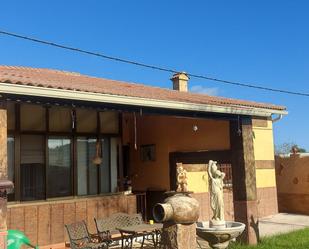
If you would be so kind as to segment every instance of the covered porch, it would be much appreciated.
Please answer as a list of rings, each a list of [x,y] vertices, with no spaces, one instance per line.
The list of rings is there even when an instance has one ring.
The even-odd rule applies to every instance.
[[[106,217],[113,213],[122,212],[133,213],[142,212],[146,220],[151,219],[152,215],[151,210],[154,203],[162,200],[164,192],[175,188],[176,180],[176,163],[183,163],[184,168],[188,171],[189,189],[200,203],[200,220],[209,220],[211,213],[209,206],[208,183],[206,171],[209,159],[217,160],[222,170],[226,172],[225,187],[225,205],[226,219],[244,222],[248,228],[244,234],[243,240],[252,243],[256,243],[256,226],[257,218],[277,213],[277,200],[274,168],[272,123],[271,114],[284,112],[265,108],[249,108],[179,104],[142,99],[137,100],[123,96],[115,97],[90,92],[49,88],[8,84],[1,84],[0,136],[1,152],[0,179],[9,179],[14,183],[15,189],[8,194],[7,228],[24,231],[31,240],[41,246],[53,245],[60,246],[68,239],[63,225],[85,219],[91,232],[95,232],[93,218]],[[93,159],[97,156],[103,158],[98,165],[93,164]],[[3,197],[0,207],[6,205]],[[133,193],[125,192],[132,189]]]
[[[241,160],[233,157],[233,145],[242,138],[237,132],[238,127],[242,128],[243,124],[233,117],[216,117],[212,115],[196,118],[189,115],[170,113],[166,115],[129,110],[99,109],[94,106],[83,106],[77,103],[69,107],[61,101],[54,103],[27,97],[24,101],[10,98],[3,102],[2,113],[4,120],[7,112],[7,138],[8,178],[14,182],[15,188],[9,195],[7,222],[8,228],[24,231],[29,238],[40,245],[61,245],[68,239],[63,225],[86,219],[91,233],[96,233],[93,218],[102,218],[118,212],[136,213],[141,211],[146,219],[152,219],[152,207],[155,202],[162,201],[164,192],[176,188],[176,162],[181,162],[188,172],[189,190],[194,192],[194,196],[200,203],[200,220],[209,220],[211,216],[208,191],[207,164],[210,159],[217,160],[221,167],[227,174],[225,181],[225,203],[226,219],[232,220],[237,219],[237,210],[241,215],[246,202],[234,202],[233,189],[240,178],[232,166],[233,160]],[[257,188],[255,183],[251,189],[260,211],[254,207],[254,217],[277,213],[275,185],[270,189]],[[91,163],[96,154],[95,146],[98,138],[101,142],[100,153],[103,162],[98,166]],[[133,193],[146,193],[125,195],[123,191],[128,190],[128,182],[132,182]],[[246,186],[239,186],[240,190],[247,189]],[[238,134],[233,138],[230,134]],[[265,191],[273,191],[266,195]],[[236,209],[235,205],[242,205]]]

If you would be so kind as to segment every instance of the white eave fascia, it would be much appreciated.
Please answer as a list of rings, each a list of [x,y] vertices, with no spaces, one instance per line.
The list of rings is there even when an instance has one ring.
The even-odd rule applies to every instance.
[[[40,87],[5,83],[0,83],[0,93],[28,96],[45,97],[51,98],[66,99],[102,103],[106,103],[126,105],[134,106],[158,108],[179,110],[194,111],[205,112],[220,113],[241,115],[260,116],[268,117],[274,114],[280,114],[285,115],[288,111],[271,109],[232,105],[228,106],[202,104],[183,102],[154,99],[126,96],[105,94],[70,90]]]

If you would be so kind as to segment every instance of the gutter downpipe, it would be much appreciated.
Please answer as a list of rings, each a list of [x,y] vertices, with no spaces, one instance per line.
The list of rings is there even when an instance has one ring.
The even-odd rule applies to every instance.
[[[274,123],[281,120],[283,118],[283,114],[278,114],[278,116],[272,119],[273,124]]]

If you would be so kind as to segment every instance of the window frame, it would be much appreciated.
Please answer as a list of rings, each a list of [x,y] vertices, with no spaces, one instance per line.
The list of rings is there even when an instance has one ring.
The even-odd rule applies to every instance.
[[[41,134],[30,134],[26,133],[26,134],[21,133],[19,137],[19,142],[20,140],[19,147],[19,151],[18,149],[19,157],[19,163],[18,167],[19,173],[18,171],[19,179],[19,186],[18,190],[16,187],[16,191],[19,191],[18,195],[20,199],[19,200],[23,202],[34,201],[39,201],[46,200],[47,197],[46,192],[46,145],[45,136]],[[22,181],[21,172],[22,172],[21,168],[21,145],[22,137],[23,135],[30,136],[40,136],[42,139],[43,144],[44,148],[42,149],[43,157],[43,164],[42,162],[43,168],[43,173],[45,185],[43,187],[44,191],[44,195],[45,197],[41,199],[31,200],[22,200],[22,188],[21,190],[22,185]]]
[[[21,163],[20,159],[21,137],[23,135],[43,135],[45,140],[45,166],[45,200],[60,199],[73,197],[77,197],[94,196],[88,194],[79,196],[77,190],[77,137],[97,138],[101,140],[105,138],[120,138],[122,133],[121,117],[121,113],[118,113],[119,119],[118,127],[119,127],[117,134],[107,134],[101,133],[100,124],[100,112],[104,111],[97,110],[97,132],[76,132],[76,119],[75,122],[75,126],[72,131],[62,132],[54,132],[49,130],[49,106],[42,104],[37,104],[45,108],[45,116],[46,114],[45,123],[46,128],[45,131],[33,131],[21,130],[21,120],[20,108],[23,103],[19,102],[15,102],[15,130],[7,130],[8,136],[14,137],[14,176],[15,196],[14,200],[10,200],[10,202],[28,202],[21,200],[21,171],[20,167]],[[71,138],[71,190],[72,196],[57,197],[49,198],[48,195],[48,170],[49,166],[48,155],[48,139],[53,137],[66,138]],[[113,192],[105,193],[101,193],[100,180],[98,183],[98,195],[108,195]],[[120,178],[119,163],[119,152],[117,155],[117,177]],[[111,160],[109,157],[109,167],[111,167]],[[72,108],[72,111],[75,112],[75,108]],[[100,170],[98,170],[98,175],[100,175]],[[43,201],[41,200],[34,200],[37,201]],[[110,154],[110,148],[109,151]]]
[[[71,196],[74,196],[74,187],[73,183],[74,181],[73,166],[74,168],[73,159],[74,155],[73,150],[73,137],[71,136],[59,136],[49,135],[46,140],[46,144],[45,149],[46,147],[45,156],[45,167],[46,177],[45,175],[46,181],[45,179],[46,185],[46,199],[63,198]],[[49,155],[49,143],[48,145],[49,139],[66,139],[70,140],[70,185],[70,190],[71,194],[69,195],[58,197],[50,197],[51,191],[50,193],[49,186],[49,176],[50,172]]]
[[[105,195],[103,194],[114,193],[112,192],[111,191],[111,137],[117,137],[112,135],[108,136],[104,135],[101,135],[98,137],[91,135],[83,136],[77,135],[76,138],[76,149],[77,151],[78,143],[78,139],[80,138],[84,138],[85,140],[94,139],[98,139],[101,143],[101,152],[103,156],[103,150],[104,142],[103,144],[104,139],[108,139],[109,143],[108,152],[109,156],[108,156],[109,176],[109,192],[102,193],[101,190],[102,181],[101,180],[101,167],[98,167],[97,172],[97,194],[89,194],[89,180],[90,182],[89,167],[87,170],[87,194],[83,194],[79,195],[78,192],[78,169],[77,152],[75,153],[76,157],[76,177],[74,178],[76,182],[76,192],[75,196],[81,197],[84,196]],[[118,175],[119,177],[119,174],[117,170]]]

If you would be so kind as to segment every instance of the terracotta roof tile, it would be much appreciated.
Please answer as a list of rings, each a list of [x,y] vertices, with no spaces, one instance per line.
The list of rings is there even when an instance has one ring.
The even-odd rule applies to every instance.
[[[9,66],[0,66],[0,82],[5,83],[27,85],[48,88],[53,88],[97,93],[135,97],[182,102],[186,102],[200,104],[205,104],[227,106],[235,106],[247,108],[250,107],[271,109],[278,110],[285,110],[286,107],[269,104],[220,97],[203,94],[190,93],[149,86],[141,84],[131,83],[82,75],[78,73],[47,69],[25,67]]]

